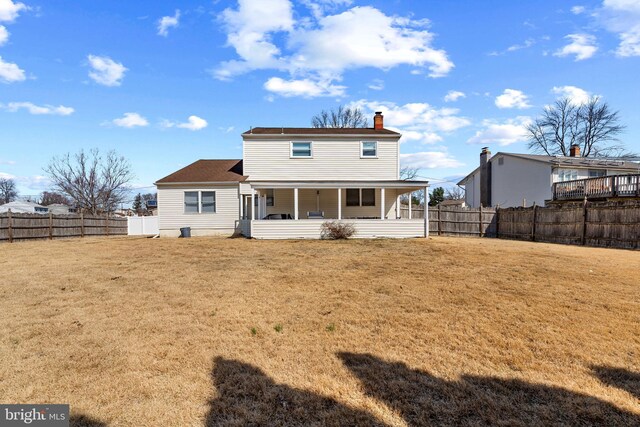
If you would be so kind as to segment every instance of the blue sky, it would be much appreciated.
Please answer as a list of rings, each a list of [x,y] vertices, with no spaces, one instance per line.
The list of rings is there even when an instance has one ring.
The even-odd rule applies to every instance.
[[[487,145],[494,151],[527,152],[521,127],[559,96],[568,95],[578,102],[590,95],[601,95],[620,115],[628,128],[622,138],[630,150],[640,151],[640,105],[638,101],[640,66],[640,0],[558,1],[385,1],[333,0],[156,1],[150,2],[0,0],[0,176],[16,178],[21,194],[38,194],[48,186],[42,170],[52,156],[85,148],[114,149],[129,159],[136,175],[134,186],[149,192],[154,181],[200,158],[241,158],[241,133],[251,126],[308,126],[314,113],[343,104],[358,106],[369,115],[379,109],[385,112],[385,125],[404,132],[401,150],[403,164],[421,168],[420,176],[448,182],[475,169],[481,147]]]

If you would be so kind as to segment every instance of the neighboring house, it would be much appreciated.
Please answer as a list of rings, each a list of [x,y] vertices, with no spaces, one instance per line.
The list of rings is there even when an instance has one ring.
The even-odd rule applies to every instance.
[[[456,207],[463,208],[467,207],[466,203],[464,199],[446,199],[448,200],[444,200],[440,203],[437,205],[444,207]]]
[[[580,156],[579,146],[572,146],[569,157],[508,153],[499,152],[492,157],[487,147],[483,148],[480,157],[480,166],[460,181],[458,185],[465,187],[465,201],[469,207],[476,208],[481,205],[485,207],[512,207],[537,205],[543,206],[553,198],[553,183],[615,175],[640,173],[640,164],[621,160],[586,158]]]
[[[51,204],[46,206],[51,213],[55,215],[68,214],[75,213],[75,209],[72,208],[64,204],[61,204],[57,203],[55,204]]]
[[[374,128],[254,128],[243,134],[243,159],[231,160],[200,160],[168,176],[157,181],[159,226],[161,236],[178,236],[181,227],[191,227],[191,235],[230,235],[237,233],[256,238],[320,238],[322,222],[332,219],[349,221],[356,227],[355,237],[422,237],[428,235],[427,221],[420,219],[400,219],[399,196],[416,191],[427,191],[428,181],[404,181],[399,179],[399,133],[384,128],[382,113],[375,113]]]
[[[15,201],[1,205],[0,206],[0,213],[4,213],[10,210],[14,213],[30,213],[47,214],[50,210],[46,207],[33,202],[25,201]]]

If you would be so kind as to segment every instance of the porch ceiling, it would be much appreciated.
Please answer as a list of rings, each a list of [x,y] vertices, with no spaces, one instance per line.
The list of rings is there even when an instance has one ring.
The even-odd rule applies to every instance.
[[[252,181],[248,182],[254,189],[270,189],[274,188],[283,189],[290,189],[297,188],[302,189],[306,188],[311,189],[324,189],[353,188],[391,188],[413,190],[419,190],[429,186],[429,181],[412,181],[396,180],[394,181],[297,181]]]

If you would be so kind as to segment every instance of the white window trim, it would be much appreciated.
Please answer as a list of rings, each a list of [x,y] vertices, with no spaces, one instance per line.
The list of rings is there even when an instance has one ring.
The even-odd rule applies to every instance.
[[[212,215],[217,214],[217,190],[185,190],[183,193],[183,215]],[[198,194],[197,208],[198,206],[198,212],[194,212],[190,213],[184,212],[184,198],[186,193],[195,192]],[[214,212],[210,212],[202,213],[202,192],[209,192],[214,193]]]
[[[290,158],[295,159],[308,159],[313,158],[314,151],[313,146],[313,141],[290,141]],[[293,144],[296,143],[308,143],[310,147],[310,156],[294,156],[293,153]]]
[[[377,159],[378,157],[378,141],[360,141],[360,158],[363,159]],[[376,152],[375,156],[366,156],[362,153],[364,153],[364,143],[375,143],[375,152]]]

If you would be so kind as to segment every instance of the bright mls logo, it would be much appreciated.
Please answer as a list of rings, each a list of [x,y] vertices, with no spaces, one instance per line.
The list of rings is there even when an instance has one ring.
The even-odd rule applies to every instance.
[[[69,405],[60,404],[42,405],[0,404],[0,427],[28,426],[47,427],[69,427]]]

